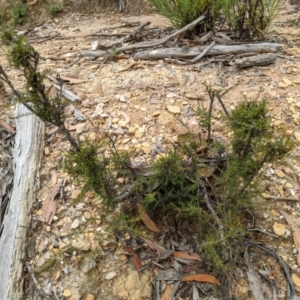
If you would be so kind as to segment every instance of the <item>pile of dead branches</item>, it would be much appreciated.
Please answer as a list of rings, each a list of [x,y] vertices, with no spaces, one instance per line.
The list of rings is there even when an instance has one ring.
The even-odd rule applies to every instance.
[[[183,65],[196,63],[205,57],[217,57],[236,65],[240,68],[256,65],[264,65],[274,63],[276,56],[274,53],[281,51],[281,46],[276,43],[259,42],[246,43],[233,40],[227,35],[221,32],[214,33],[210,31],[201,37],[196,37],[194,41],[186,40],[182,37],[190,30],[194,28],[197,24],[205,19],[205,15],[202,15],[191,23],[179,30],[174,31],[165,37],[146,42],[146,37],[153,33],[153,29],[148,31],[145,29],[151,24],[148,22],[141,24],[132,32],[117,40],[107,43],[102,43],[98,40],[92,43],[92,50],[81,51],[81,55],[94,58],[103,57],[118,58],[119,55],[133,55],[134,60],[165,59],[170,62]],[[97,37],[97,34],[92,35]],[[99,34],[100,37],[104,35]]]

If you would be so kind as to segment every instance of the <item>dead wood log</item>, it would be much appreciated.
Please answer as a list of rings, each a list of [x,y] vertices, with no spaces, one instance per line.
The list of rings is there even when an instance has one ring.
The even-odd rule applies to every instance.
[[[192,59],[193,60],[183,61],[178,61],[177,59],[176,63],[183,65],[196,63],[198,61],[203,57],[215,46],[215,42],[213,41],[204,51],[197,56]]]
[[[293,238],[295,247],[297,251],[297,254],[296,259],[297,265],[300,265],[300,230],[298,226],[293,220],[293,218],[286,212],[282,210],[279,210],[279,213],[283,216],[291,230],[293,234]]]
[[[126,42],[137,37],[141,34],[141,32],[145,27],[150,25],[151,23],[149,22],[147,22],[142,24],[131,33],[130,33],[116,41],[109,43],[108,43],[104,45],[97,43],[95,50],[98,49],[96,50],[102,49],[100,50],[105,50],[118,45],[121,45]]]
[[[236,59],[235,61],[235,65],[239,68],[243,68],[255,66],[259,66],[268,65],[274,63],[276,59],[276,55],[271,53],[270,54],[266,54],[248,57],[247,57],[240,59]]]
[[[3,224],[3,229],[0,240],[0,299],[18,300],[23,298],[23,281],[22,277],[23,265],[23,259],[25,254],[26,236],[30,221],[30,214],[33,202],[35,198],[35,192],[38,187],[39,182],[37,179],[42,156],[42,149],[44,138],[44,123],[34,115],[22,104],[17,104],[15,113],[16,119],[16,128],[15,147],[13,151],[14,172],[13,189],[9,206]]]
[[[212,31],[209,31],[209,32],[205,34],[205,35],[200,38],[200,40],[203,44],[209,41],[211,38],[213,34]]]
[[[164,44],[175,37],[179,35],[196,26],[197,24],[205,19],[205,15],[203,15],[198,18],[192,22],[181,29],[166,37],[162,39],[146,43],[143,42],[114,49],[114,52],[118,52],[118,53],[126,51],[130,51],[138,49],[147,48],[151,48],[159,46]],[[87,50],[81,52],[81,55],[91,57],[100,57],[105,56],[110,54],[110,51],[95,51]]]
[[[273,53],[277,52],[281,50],[281,46],[276,43],[259,43],[254,44],[250,44],[228,45],[216,45],[205,55],[210,56],[224,55],[235,54],[239,54],[251,52],[256,53]],[[139,52],[134,55],[134,60],[159,59],[163,58],[184,59],[191,59],[197,56],[203,52],[208,46],[201,46],[203,47],[186,49],[176,48],[170,48],[158,49],[146,51]]]

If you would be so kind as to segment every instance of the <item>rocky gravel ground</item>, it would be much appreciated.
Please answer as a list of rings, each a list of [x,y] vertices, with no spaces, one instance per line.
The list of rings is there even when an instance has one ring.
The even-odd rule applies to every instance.
[[[118,14],[114,16],[71,14],[49,20],[34,28],[29,39],[41,56],[41,69],[49,68],[53,74],[78,79],[64,86],[82,99],[75,106],[75,113],[66,121],[69,129],[81,139],[97,140],[101,138],[101,131],[105,130],[115,137],[117,149],[122,150],[136,149],[142,162],[150,163],[171,149],[185,129],[182,123],[193,122],[195,108],[199,105],[207,107],[209,99],[203,81],[225,91],[228,87],[232,87],[222,98],[229,112],[245,96],[249,98],[266,98],[273,125],[281,128],[296,141],[295,148],[286,160],[275,165],[267,165],[262,172],[262,185],[266,188],[257,203],[256,227],[262,231],[260,239],[275,248],[277,252],[294,270],[292,277],[300,292],[300,269],[295,260],[296,251],[291,231],[277,209],[282,209],[288,212],[300,227],[299,145],[300,141],[300,65],[299,28],[296,23],[299,16],[294,7],[286,4],[282,9],[276,24],[271,28],[267,38],[281,44],[283,51],[278,55],[275,65],[238,70],[233,66],[203,61],[198,64],[186,66],[172,65],[165,61],[134,61],[130,58],[115,60],[98,59],[93,60],[80,56],[80,51],[90,49],[94,33],[104,33],[115,34],[130,31],[125,27],[118,27],[127,22],[150,21],[152,26],[164,28],[170,26],[167,20],[157,15],[137,16],[125,16]],[[61,170],[60,164],[69,145],[53,126],[48,126],[44,151],[44,158],[40,176],[41,188],[38,192],[36,204],[32,214],[31,230],[28,238],[27,257],[42,290],[58,299],[86,300],[99,299],[115,300],[124,299],[149,299],[152,289],[151,270],[147,269],[139,276],[128,256],[110,232],[106,221],[107,217],[102,215],[102,205],[91,192],[78,199],[82,186],[73,184],[68,175]],[[42,205],[59,180],[63,180],[56,213],[51,225],[44,225]],[[214,111],[213,134],[215,138],[226,140],[228,136],[221,112],[221,106]],[[20,72],[9,67],[2,48],[0,60],[2,65],[18,88],[22,89],[24,82]],[[45,299],[39,295],[35,284],[29,279],[26,299]],[[242,279],[237,289],[241,299],[251,299],[248,286]],[[3,108],[11,92],[7,89],[1,95],[1,104]],[[269,266],[270,271],[275,278],[282,276],[279,271]],[[282,300],[285,294],[285,287],[282,287]],[[119,184],[123,183],[124,178],[119,178]],[[84,117],[77,115],[79,110]],[[264,263],[268,268],[268,260]]]

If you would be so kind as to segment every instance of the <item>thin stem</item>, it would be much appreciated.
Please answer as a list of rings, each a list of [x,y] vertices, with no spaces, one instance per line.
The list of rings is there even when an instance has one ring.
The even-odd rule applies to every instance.
[[[8,85],[11,89],[16,97],[20,99],[21,98],[21,94],[17,91],[12,83],[9,78],[5,71],[3,69],[1,65],[0,67],[0,73],[3,77],[3,79]]]
[[[208,124],[207,128],[208,130],[207,141],[208,139],[207,143],[210,144],[211,136],[211,117],[213,105],[215,94],[215,92],[211,90],[211,88],[210,87],[206,87],[207,90],[210,98],[210,104],[208,112]]]
[[[63,122],[59,127],[59,129],[66,137],[76,152],[79,152],[80,150],[80,148],[74,137],[72,136],[69,130],[65,127],[65,126]]]
[[[228,115],[229,117],[229,114],[224,104],[224,103],[221,98],[219,94],[220,93],[216,93],[218,99],[227,117]]]

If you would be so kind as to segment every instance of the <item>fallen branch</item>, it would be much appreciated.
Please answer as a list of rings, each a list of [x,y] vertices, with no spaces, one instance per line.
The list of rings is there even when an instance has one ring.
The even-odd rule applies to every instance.
[[[209,32],[205,34],[205,35],[200,38],[200,40],[203,44],[209,41],[211,38],[213,34],[212,31],[209,31]]]
[[[183,65],[195,63],[200,60],[203,56],[207,55],[208,52],[215,46],[215,42],[212,42],[204,51],[197,56],[191,60],[182,62],[183,61],[177,61],[179,60],[175,61],[179,64]]]
[[[116,41],[109,43],[104,45],[98,44],[96,49],[100,49],[105,50],[118,45],[122,45],[124,43],[129,41],[138,36],[145,27],[150,25],[152,23],[148,22],[147,22],[142,24],[131,33],[130,33]]]
[[[205,15],[202,15],[191,23],[182,28],[182,29],[178,30],[172,34],[162,39],[147,43],[143,42],[114,49],[114,52],[118,52],[131,51],[136,49],[147,48],[151,48],[159,46],[164,44],[175,37],[189,30],[205,19]],[[81,52],[81,55],[91,57],[99,57],[109,55],[110,51],[90,51],[86,50]]]
[[[287,223],[293,233],[294,244],[297,251],[298,252],[296,258],[297,264],[300,265],[300,230],[298,226],[295,223],[290,215],[286,212],[282,210],[279,210],[280,214],[283,216]]]
[[[59,81],[55,78],[53,76],[47,75],[48,78],[54,82],[56,83],[52,85],[54,86],[53,87],[60,92],[62,96],[69,100],[73,102],[77,101],[81,101],[80,97],[74,94],[70,91],[61,86]]]
[[[236,59],[235,61],[235,65],[239,68],[243,68],[255,66],[259,66],[268,65],[274,63],[276,59],[276,55],[274,54],[262,54],[264,55],[259,55],[255,56],[247,57],[240,59]]]
[[[221,37],[219,37],[212,35],[211,39],[216,42],[223,45],[238,44],[238,42],[231,40],[226,39]]]
[[[289,197],[273,196],[264,196],[264,199],[269,200],[287,201],[300,201],[300,199],[299,198]]]
[[[251,44],[229,45],[216,45],[205,55],[210,56],[224,55],[235,54],[233,55],[241,54],[249,52],[258,53],[275,53],[281,50],[281,46],[276,43],[262,43],[258,44]],[[179,48],[165,48],[139,52],[135,54],[134,59],[135,60],[170,58],[178,59],[183,58],[193,58],[197,56],[203,52],[208,46],[201,46],[203,47],[196,48],[196,47],[186,50]]]

